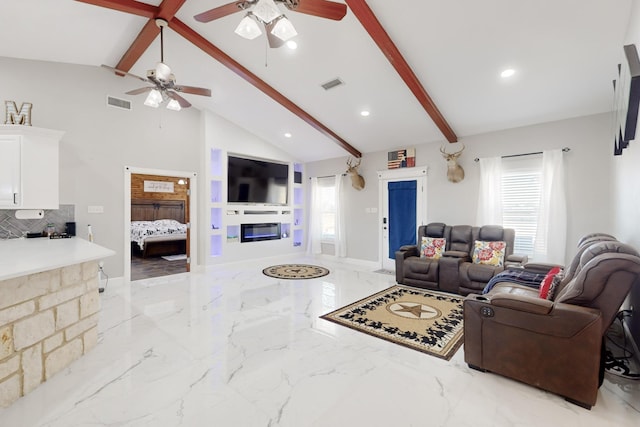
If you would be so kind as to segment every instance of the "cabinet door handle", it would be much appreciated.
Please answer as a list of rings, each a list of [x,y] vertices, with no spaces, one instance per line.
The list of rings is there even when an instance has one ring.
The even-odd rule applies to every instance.
[[[17,202],[17,197],[18,193],[13,193],[13,204],[15,205],[19,204]]]

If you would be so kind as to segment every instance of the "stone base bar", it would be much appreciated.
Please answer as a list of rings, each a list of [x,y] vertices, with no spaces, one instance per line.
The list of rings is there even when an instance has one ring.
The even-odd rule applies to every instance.
[[[100,306],[98,287],[98,261],[90,261],[0,281],[0,407],[8,406],[20,397],[25,395],[56,374],[96,346],[98,314]]]

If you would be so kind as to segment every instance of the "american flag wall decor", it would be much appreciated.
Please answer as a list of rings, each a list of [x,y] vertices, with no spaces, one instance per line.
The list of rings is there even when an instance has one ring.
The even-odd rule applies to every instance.
[[[415,148],[411,148],[409,149],[405,149],[388,152],[388,169],[392,169],[410,167],[415,167]]]

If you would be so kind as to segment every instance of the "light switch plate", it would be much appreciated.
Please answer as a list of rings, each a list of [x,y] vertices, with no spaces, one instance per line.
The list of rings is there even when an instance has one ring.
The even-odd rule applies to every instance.
[[[88,213],[93,214],[99,214],[104,213],[104,207],[102,206],[88,206]]]

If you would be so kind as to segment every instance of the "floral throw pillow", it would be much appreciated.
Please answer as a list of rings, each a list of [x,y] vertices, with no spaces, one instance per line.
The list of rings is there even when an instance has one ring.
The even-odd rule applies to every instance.
[[[422,258],[437,259],[441,258],[443,252],[444,252],[446,244],[446,239],[444,238],[422,237],[420,252],[420,257]]]
[[[502,267],[504,264],[504,260],[506,245],[505,241],[475,241],[475,244],[472,259],[475,264],[482,264]]]

